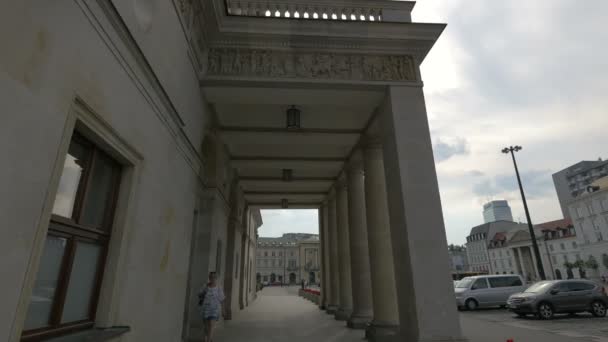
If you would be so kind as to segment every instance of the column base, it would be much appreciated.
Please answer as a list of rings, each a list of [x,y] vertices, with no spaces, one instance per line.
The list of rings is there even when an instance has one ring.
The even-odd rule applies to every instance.
[[[366,326],[365,335],[366,339],[372,342],[398,342],[398,335],[399,325],[394,324],[384,324],[371,322]]]
[[[350,310],[346,310],[342,308],[338,308],[338,309],[335,313],[335,319],[339,321],[346,321],[350,318],[351,312]]]
[[[326,310],[325,308],[326,313],[330,315],[334,315],[335,314],[337,310],[337,306],[335,305],[327,305]]]
[[[347,322],[347,326],[352,329],[365,329],[371,321],[373,317],[365,316],[358,316],[352,315]]]

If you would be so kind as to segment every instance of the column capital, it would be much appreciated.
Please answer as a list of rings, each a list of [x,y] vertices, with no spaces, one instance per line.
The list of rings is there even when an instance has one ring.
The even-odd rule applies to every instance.
[[[362,149],[356,148],[358,149],[355,149],[351,157],[345,166],[345,171],[350,174],[357,173],[361,173],[359,174],[363,175],[363,154],[361,150]]]
[[[382,137],[378,134],[366,134],[361,137],[359,144],[362,148],[367,149],[381,149],[382,147]]]

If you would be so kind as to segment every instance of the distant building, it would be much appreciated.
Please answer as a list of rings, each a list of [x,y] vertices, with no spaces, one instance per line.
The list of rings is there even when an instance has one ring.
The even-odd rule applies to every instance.
[[[568,209],[578,236],[583,259],[587,264],[590,277],[608,276],[608,177],[604,177],[590,184],[586,192],[580,194],[573,200],[569,204]],[[588,266],[595,262],[597,269]]]
[[[608,175],[608,160],[600,159],[596,161],[582,161],[556,173],[552,177],[562,212],[565,218],[570,218],[570,212],[567,205],[581,194],[586,192],[588,186],[596,180]]]
[[[548,279],[580,278],[584,276],[585,271],[574,267],[575,262],[582,259],[574,227],[569,219],[563,219],[535,225],[534,229],[545,274]],[[488,253],[490,264],[491,274],[519,274],[530,283],[540,279],[535,255],[533,249],[528,227],[524,224],[519,224],[508,232],[497,232],[491,240],[488,246]]]
[[[498,221],[513,221],[512,213],[507,201],[505,200],[496,200],[485,204],[484,203],[483,210],[484,223],[488,223]]]
[[[459,273],[467,272],[469,269],[467,254],[465,246],[453,245],[448,245],[448,252],[450,260],[450,265],[452,273],[458,274]]]
[[[320,245],[319,236],[315,234],[297,233],[289,233],[277,238],[268,238],[260,237],[257,241],[257,272],[258,282],[268,283],[299,284],[303,279],[309,284],[317,284],[321,281],[320,276]]]
[[[580,245],[578,239],[577,233],[571,220],[569,219],[563,219],[536,225],[536,228],[542,232],[542,242],[539,247],[543,256],[544,269],[548,279],[561,279],[580,278],[584,277],[584,270],[574,266],[578,261],[582,260]]]
[[[472,228],[470,233],[467,237],[466,249],[470,271],[474,272],[491,273],[490,262],[488,254],[488,247],[489,243],[496,234],[500,232],[508,232],[519,227],[526,226],[512,221],[496,221],[483,224]]]

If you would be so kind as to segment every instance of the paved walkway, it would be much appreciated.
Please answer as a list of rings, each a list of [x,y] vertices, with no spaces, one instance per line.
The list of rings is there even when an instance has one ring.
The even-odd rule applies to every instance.
[[[337,321],[331,316],[322,311],[314,304],[296,295],[299,287],[267,287],[258,293],[258,297],[248,308],[233,315],[233,320],[224,322],[224,326],[217,330],[214,342],[321,342],[343,342],[364,341],[364,332],[360,330],[352,330],[347,328],[344,322]]]
[[[331,316],[322,311],[314,304],[298,296],[298,286],[285,288],[277,287],[268,287],[261,291],[250,307],[233,315],[233,320],[223,322],[223,326],[217,330],[214,342],[364,342],[364,331],[348,329],[343,322],[337,321]],[[608,342],[608,337],[601,331],[608,331],[605,324],[607,319],[585,319],[581,316],[577,319],[568,318],[554,321],[522,320],[504,310],[481,310],[477,312],[467,312],[459,313],[464,334],[469,342],[503,342],[511,338],[516,342]]]
[[[506,310],[490,309],[471,312],[460,312],[463,331],[471,342],[503,342],[510,338],[517,342],[525,342],[529,341],[540,342],[608,342],[608,318],[595,318],[588,314],[580,314],[574,317],[563,315],[557,316],[555,320],[545,321],[536,319],[531,317],[524,319],[519,318]]]

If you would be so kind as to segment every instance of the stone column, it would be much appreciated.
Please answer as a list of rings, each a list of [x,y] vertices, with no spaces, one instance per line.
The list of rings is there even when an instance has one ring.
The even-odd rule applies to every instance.
[[[350,256],[348,211],[348,198],[346,182],[346,177],[342,174],[336,184],[336,205],[338,240],[338,259],[339,263],[338,268],[340,289],[339,287],[339,300],[338,309],[335,315],[336,320],[347,320],[352,313],[352,292]]]
[[[329,243],[328,232],[328,205],[327,201],[324,201],[319,211],[320,240],[321,258],[321,299],[320,308],[324,310],[327,307],[331,293],[329,282],[329,258],[328,247]]]
[[[328,297],[328,301],[326,309],[327,313],[332,315],[336,313],[338,306],[339,292],[339,274],[338,270],[339,266],[338,259],[338,240],[336,210],[336,203],[335,190],[332,189],[328,197],[328,227],[327,231],[328,241],[328,259],[329,270],[328,283],[330,296]]]
[[[540,280],[540,276],[539,273],[537,260],[534,252],[532,247],[529,246],[527,247],[530,253],[533,265],[533,269],[534,273],[533,274],[534,280]]]
[[[368,239],[372,287],[373,319],[366,331],[366,337],[371,341],[385,341],[394,338],[398,330],[399,320],[396,291],[390,228],[383,159],[382,147],[378,139],[372,139],[366,138],[364,150],[365,196]]]
[[[411,342],[452,341],[463,341],[459,318],[454,301],[454,291],[448,261],[447,241],[444,226],[431,140],[422,86],[390,86],[380,111],[388,202],[400,323],[399,340]]]
[[[373,311],[372,307],[371,280],[367,228],[365,202],[363,163],[362,153],[359,149],[354,154],[347,168],[348,192],[348,206],[351,272],[352,288],[353,312],[347,323],[348,327],[356,329],[364,329],[372,319]]]
[[[521,274],[525,281],[528,282],[529,280],[527,276],[527,269],[525,264],[524,255],[522,248],[519,248],[519,247],[514,250],[516,250],[518,255],[519,255],[519,263],[521,270]]]

